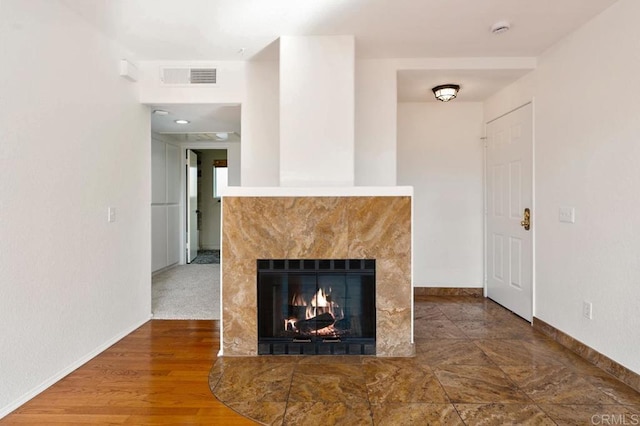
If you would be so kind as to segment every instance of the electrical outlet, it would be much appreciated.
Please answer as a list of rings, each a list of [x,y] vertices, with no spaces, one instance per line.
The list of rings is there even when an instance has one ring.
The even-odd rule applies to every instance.
[[[587,301],[584,301],[583,304],[583,316],[588,319],[593,319],[592,307],[592,303]]]
[[[559,210],[559,220],[560,222],[571,223],[575,223],[575,208],[571,207],[560,207]]]

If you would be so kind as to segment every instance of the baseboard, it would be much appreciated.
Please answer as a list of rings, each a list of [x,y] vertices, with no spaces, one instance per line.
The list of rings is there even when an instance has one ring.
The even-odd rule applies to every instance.
[[[167,271],[179,265],[179,262],[177,262],[159,269],[155,271],[152,271],[152,277],[159,274]]]
[[[572,337],[540,319],[533,317],[533,328],[548,336],[563,346],[577,354],[581,357],[615,377],[619,380],[640,392],[640,375],[632,371],[606,356]]]
[[[483,297],[483,288],[459,288],[437,287],[414,287],[414,298],[417,298],[429,296],[455,296],[478,297]]]
[[[150,320],[152,318],[148,318],[120,333],[108,341],[82,357],[78,360],[46,380],[36,387],[19,398],[15,401],[10,403],[4,407],[0,408],[0,419],[1,419],[14,411],[24,404],[38,395],[71,373],[126,336]]]
[[[218,245],[201,245],[200,249],[205,250],[220,250],[220,246]]]

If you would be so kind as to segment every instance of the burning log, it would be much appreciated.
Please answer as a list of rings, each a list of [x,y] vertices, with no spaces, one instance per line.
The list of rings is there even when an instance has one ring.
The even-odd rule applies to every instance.
[[[300,320],[295,323],[295,327],[301,332],[306,333],[312,332],[316,330],[331,326],[335,321],[335,319],[331,313],[325,312],[315,317],[305,320]]]

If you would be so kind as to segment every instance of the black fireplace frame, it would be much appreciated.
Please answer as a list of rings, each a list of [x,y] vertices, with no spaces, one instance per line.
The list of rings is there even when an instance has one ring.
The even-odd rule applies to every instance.
[[[260,311],[260,305],[265,299],[261,297],[264,287],[260,285],[260,275],[273,273],[280,274],[300,274],[333,275],[357,275],[372,280],[372,288],[368,298],[373,301],[367,317],[372,324],[373,330],[372,337],[349,337],[331,338],[316,337],[301,339],[280,336],[276,337],[267,337],[262,335],[260,327],[260,320],[258,316],[258,355],[376,355],[376,313],[375,290],[376,277],[375,272],[376,259],[257,259],[257,281],[258,311]]]

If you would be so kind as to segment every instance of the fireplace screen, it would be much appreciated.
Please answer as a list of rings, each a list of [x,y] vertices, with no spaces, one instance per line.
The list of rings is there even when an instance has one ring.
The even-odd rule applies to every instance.
[[[333,259],[329,260],[271,259],[258,261],[258,337],[259,354],[375,354],[375,259]]]

